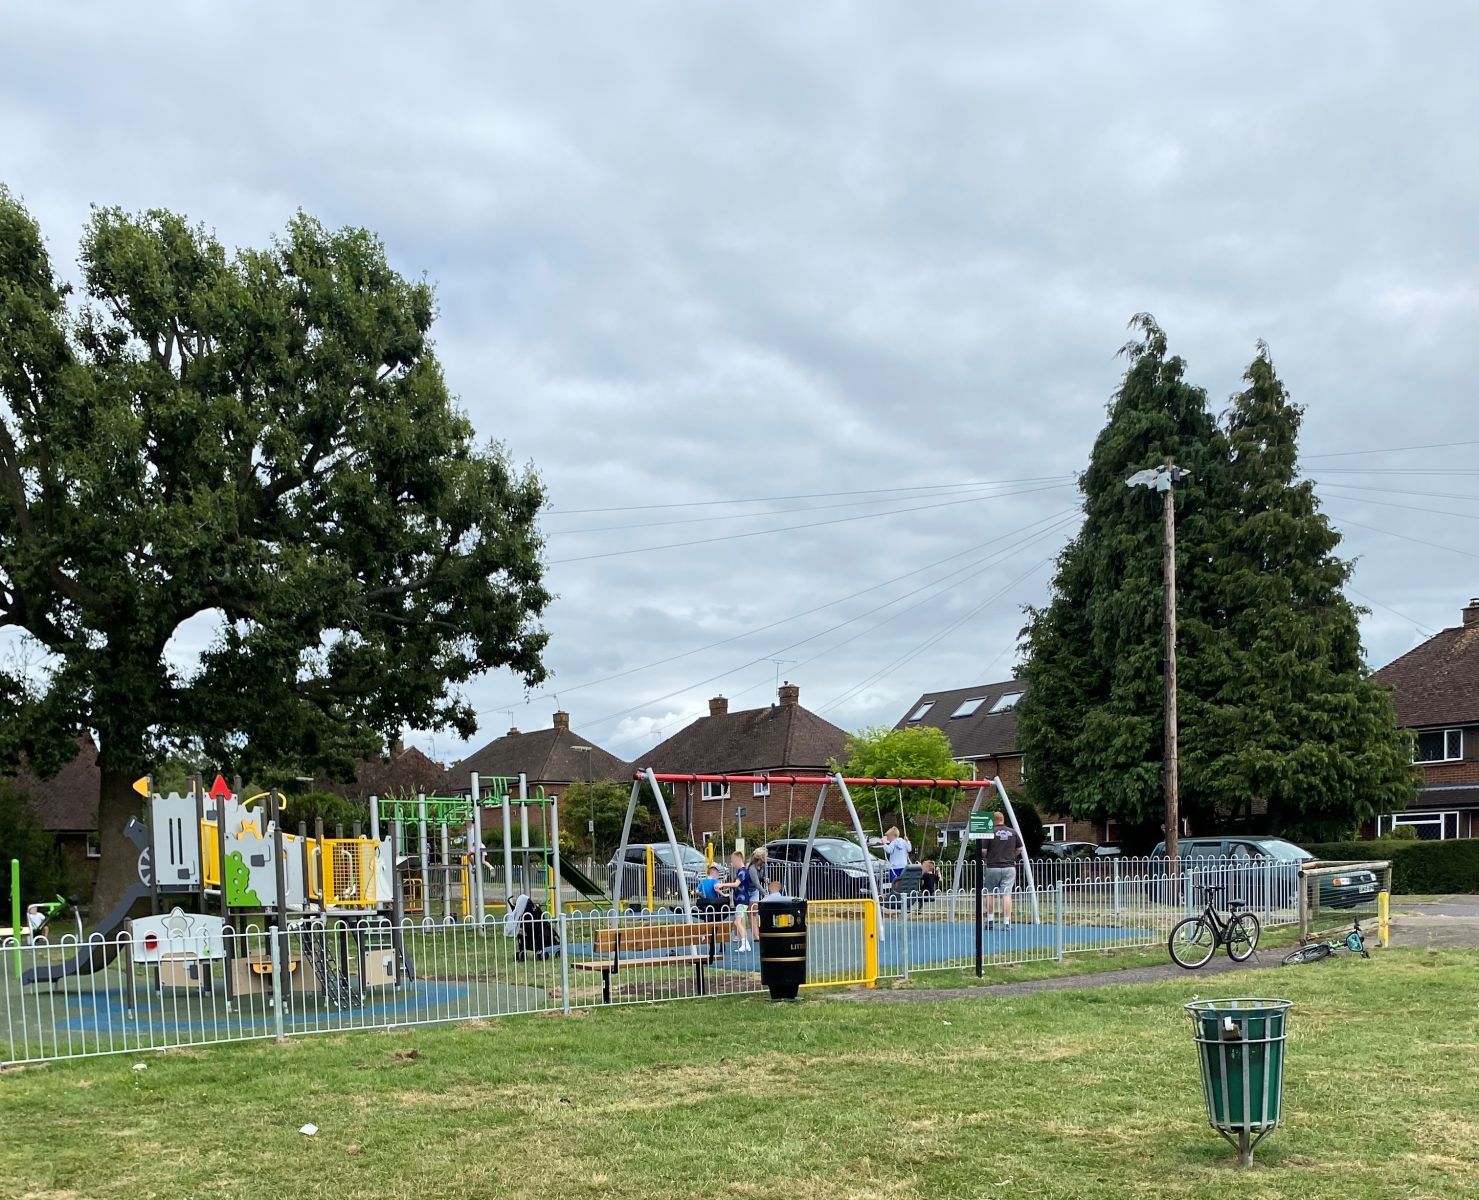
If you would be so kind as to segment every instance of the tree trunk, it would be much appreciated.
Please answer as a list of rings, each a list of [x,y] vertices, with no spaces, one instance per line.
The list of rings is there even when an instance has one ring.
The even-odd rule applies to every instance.
[[[101,857],[94,887],[90,916],[93,923],[107,918],[125,893],[139,878],[139,851],[123,832],[130,817],[145,819],[143,799],[131,788],[133,780],[128,771],[109,769],[101,753],[99,757],[100,781],[98,824]],[[130,915],[146,911],[146,906],[141,902]],[[111,935],[111,930],[98,930]]]

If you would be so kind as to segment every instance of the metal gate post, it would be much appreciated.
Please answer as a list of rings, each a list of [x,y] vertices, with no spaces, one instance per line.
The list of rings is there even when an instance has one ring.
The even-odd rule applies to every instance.
[[[1065,951],[1065,889],[1063,881],[1059,879],[1055,886],[1056,913],[1055,918],[1055,961],[1063,962]]]
[[[901,978],[905,981],[909,981],[909,909],[906,895],[905,902],[900,910],[901,973]]]
[[[568,923],[566,914],[562,911],[559,915],[557,925],[560,941],[561,996],[562,1002],[562,1012],[568,1015],[571,1009],[569,995],[570,980]]]
[[[1113,907],[1116,917],[1120,916],[1122,911],[1122,885],[1119,859],[1116,857],[1111,860],[1113,899]]]
[[[272,979],[274,1023],[274,1035],[277,1042],[285,1041],[283,1015],[283,996],[286,965],[282,960],[278,934],[278,926],[274,923],[269,930],[269,951]],[[311,936],[311,932],[304,935]]]

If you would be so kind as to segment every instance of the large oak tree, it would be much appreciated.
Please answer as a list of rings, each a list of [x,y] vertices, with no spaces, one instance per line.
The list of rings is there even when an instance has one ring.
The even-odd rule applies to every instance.
[[[244,769],[285,761],[333,771],[405,726],[473,732],[476,719],[458,685],[488,668],[507,667],[532,684],[544,678],[539,615],[546,605],[537,518],[544,496],[533,471],[515,469],[500,446],[478,447],[469,421],[454,405],[429,338],[435,310],[432,289],[391,269],[379,240],[361,229],[331,230],[300,214],[269,247],[228,252],[208,231],[168,212],[95,211],[82,236],[78,293],[58,279],[36,223],[13,196],[0,192],[0,621],[45,650],[29,669],[0,672],[0,751],[44,771],[74,752],[77,732],[96,737],[102,774],[100,904],[119,894],[135,866],[121,829],[138,807],[129,783],[169,749],[188,744],[215,761]],[[167,648],[183,623],[212,613],[219,631],[210,647],[182,669]]]

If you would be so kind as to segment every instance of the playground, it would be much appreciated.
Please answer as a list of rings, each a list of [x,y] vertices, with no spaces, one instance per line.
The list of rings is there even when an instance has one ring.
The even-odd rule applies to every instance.
[[[1180,1005],[1207,987],[1203,978],[1016,997],[859,1006],[815,994],[797,1006],[745,998],[589,1012],[581,1020],[522,1020],[218,1048],[47,1065],[7,1074],[0,1089],[0,1119],[12,1133],[0,1162],[0,1194],[30,1197],[244,1196],[445,1195],[584,1198],[689,1195],[936,1198],[973,1196],[1283,1198],[1471,1195],[1479,1186],[1479,1078],[1472,1069],[1479,1022],[1470,998],[1479,952],[1411,949],[1250,976],[1294,1000],[1285,1125],[1266,1141],[1252,1175],[1228,1171],[1226,1149],[1205,1125],[1191,1035]]]

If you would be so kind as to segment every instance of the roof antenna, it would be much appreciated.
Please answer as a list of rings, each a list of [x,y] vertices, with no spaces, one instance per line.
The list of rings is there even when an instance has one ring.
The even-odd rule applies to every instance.
[[[767,660],[775,665],[775,674],[773,687],[773,691],[778,691],[780,681],[781,667],[785,665],[797,665],[799,660],[788,660],[777,658]]]

